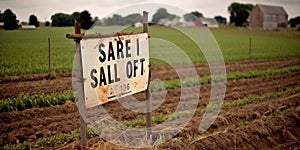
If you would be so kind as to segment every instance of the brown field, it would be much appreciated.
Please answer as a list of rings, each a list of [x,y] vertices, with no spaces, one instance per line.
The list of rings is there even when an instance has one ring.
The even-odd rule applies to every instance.
[[[198,133],[198,129],[203,113],[196,114],[185,128],[171,140],[152,149],[244,149],[296,149],[300,147],[300,93],[292,93],[246,104],[240,106],[224,108],[220,112],[213,125],[203,134]],[[0,146],[2,147],[7,144],[15,144],[24,142],[26,140],[33,143],[40,138],[45,138],[62,133],[69,133],[74,130],[79,128],[79,114],[76,105],[70,101],[62,105],[43,108],[34,108],[21,111],[5,112],[0,114]],[[20,94],[29,93],[31,94],[42,93],[48,94],[54,92],[70,91],[72,89],[71,74],[54,74],[50,75],[42,74],[7,77],[0,78],[0,99],[15,97]],[[288,89],[296,88],[300,86],[300,72],[294,72],[277,75],[271,75],[257,78],[228,81],[224,102],[231,102],[251,96],[260,96],[269,93],[274,93],[284,91]],[[280,58],[226,62],[226,68],[227,72],[242,72],[254,70],[271,70],[300,65],[300,57],[292,57],[288,58]],[[119,121],[130,121],[136,119],[145,117],[145,114],[134,113],[120,105],[118,102],[112,102],[104,105],[107,112],[114,118]],[[162,105],[152,113],[152,115],[165,114],[176,109],[180,98],[180,89],[171,89],[168,93]],[[177,79],[178,77],[175,71],[171,68],[166,66],[152,68],[152,79],[168,80]],[[89,138],[89,147],[92,149],[126,149],[103,140],[99,137]],[[201,109],[205,108],[209,100],[211,89],[210,84],[205,84],[200,87],[201,95],[199,101],[198,108]],[[71,142],[42,148],[40,149],[75,149],[79,148],[79,139]],[[209,69],[207,64],[200,64],[195,66],[199,75],[204,76],[210,75]],[[143,93],[135,95],[137,97],[144,97]],[[186,69],[185,65],[179,69]]]

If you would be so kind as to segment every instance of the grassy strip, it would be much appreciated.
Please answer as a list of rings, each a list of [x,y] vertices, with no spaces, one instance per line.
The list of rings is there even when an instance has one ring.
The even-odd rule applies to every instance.
[[[8,144],[3,147],[4,150],[19,149],[41,148],[49,146],[53,146],[57,144],[61,144],[71,142],[76,140],[79,139],[80,134],[80,130],[76,129],[70,134],[63,133],[59,134],[46,138],[42,138],[35,142],[36,143],[31,143],[28,141],[18,144]],[[256,102],[259,102],[267,100],[272,98],[281,97],[293,94],[298,93],[300,92],[300,87],[296,87],[296,88],[287,89],[287,90],[279,92],[266,93],[266,94],[258,96],[251,96],[241,99],[236,100],[232,102],[225,102],[222,106],[223,109],[228,108],[232,108],[249,104]],[[171,120],[175,119],[179,119],[181,117],[185,117],[185,116],[194,114],[195,115],[203,113],[207,111],[210,111],[216,107],[211,107],[211,108],[191,110],[167,114],[166,115],[160,114],[156,115],[152,117],[152,122],[156,124],[159,124],[169,119]],[[146,126],[146,122],[145,118],[141,118],[143,119],[138,119],[130,121],[125,121],[121,123],[129,128],[133,128],[139,126]],[[289,108],[283,111],[279,114],[284,114],[288,113],[293,112],[297,109],[295,108]],[[88,129],[88,137],[91,138],[96,136],[96,134],[92,129]],[[175,140],[177,142],[181,142],[176,139]]]
[[[73,92],[64,92],[62,93],[53,93],[49,95],[42,94],[28,95],[30,94],[22,95],[17,96],[19,97],[14,98],[10,98],[3,100],[0,101],[0,112],[7,112],[16,110],[17,111],[21,111],[25,109],[34,108],[46,107],[56,105],[61,105],[65,103],[67,101],[75,101],[75,94],[74,96]]]
[[[184,87],[190,87],[199,85],[225,81],[229,81],[243,79],[248,79],[262,77],[272,75],[277,75],[294,72],[299,72],[300,70],[300,66],[296,66],[294,67],[290,67],[274,70],[263,70],[257,71],[239,72],[227,73],[225,77],[225,75],[214,76],[213,79],[211,76],[197,77],[188,77],[181,80],[177,79],[178,80],[174,80],[159,82],[152,82],[150,87],[152,92],[153,91],[160,91],[164,90],[173,89]]]

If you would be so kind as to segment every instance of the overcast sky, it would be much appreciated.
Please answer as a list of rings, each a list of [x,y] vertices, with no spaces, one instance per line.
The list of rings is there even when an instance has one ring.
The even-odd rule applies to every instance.
[[[30,15],[33,14],[37,16],[40,22],[51,21],[50,19],[52,15],[59,12],[66,13],[70,14],[76,11],[80,11],[87,10],[92,14],[92,17],[98,16],[100,19],[114,12],[116,12],[124,16],[131,13],[135,12],[140,13],[144,10],[149,11],[150,19],[157,9],[161,7],[168,7],[165,5],[169,5],[173,7],[178,8],[183,12],[198,11],[202,13],[206,17],[213,17],[219,15],[224,17],[229,18],[229,14],[226,8],[233,2],[257,4],[263,4],[279,6],[283,6],[289,14],[289,19],[300,15],[300,0],[143,0],[145,1],[139,0],[0,0],[0,9],[2,13],[5,9],[9,8],[17,15],[17,19],[21,21],[28,21]],[[172,10],[167,8],[170,13],[180,13],[180,11]],[[143,3],[143,6],[132,6],[135,5],[139,5]],[[149,5],[153,3],[158,3],[155,5]],[[125,7],[129,7],[129,8],[124,10]]]

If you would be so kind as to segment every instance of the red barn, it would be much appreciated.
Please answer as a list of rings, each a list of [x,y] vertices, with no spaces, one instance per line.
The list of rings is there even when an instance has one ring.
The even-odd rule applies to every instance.
[[[4,29],[4,22],[0,22],[0,29]]]
[[[282,7],[276,6],[272,6],[256,4],[258,5],[254,6],[249,15],[249,27],[252,29],[274,30],[277,29],[286,29],[288,26],[288,15],[284,8]]]

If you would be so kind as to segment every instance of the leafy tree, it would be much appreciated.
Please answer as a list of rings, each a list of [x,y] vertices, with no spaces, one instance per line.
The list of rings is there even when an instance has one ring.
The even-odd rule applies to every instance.
[[[219,24],[227,24],[227,19],[221,16],[216,16],[214,17]]]
[[[48,21],[46,21],[45,24],[45,26],[48,26],[46,27],[50,26],[50,22]]]
[[[154,23],[158,23],[160,19],[167,19],[172,20],[176,18],[178,18],[180,17],[173,14],[169,14],[165,8],[161,8],[159,9],[158,9],[156,13],[153,15],[152,22]]]
[[[191,13],[188,13],[183,16],[183,17],[185,21],[190,22],[195,22],[196,21],[198,17]]]
[[[183,17],[185,21],[191,22],[195,22],[198,18],[202,18],[203,16],[203,14],[197,11],[193,11],[193,12],[185,14]]]
[[[113,25],[113,22],[111,17],[106,17],[108,18],[104,18],[102,21],[103,25]]]
[[[131,14],[123,18],[123,21],[125,25],[132,25],[136,23],[137,22],[142,22],[143,20],[143,18],[140,14],[136,13],[135,14]]]
[[[253,6],[252,4],[244,4],[236,3],[237,2],[233,3],[228,7],[228,11],[230,12],[230,23],[234,23],[237,26],[243,26],[246,22],[247,24],[247,20],[249,16],[249,12],[252,10]]]
[[[290,19],[288,23],[289,23],[291,27],[296,27],[299,23],[300,25],[300,16],[296,16],[298,17],[292,18]]]
[[[72,26],[74,24],[73,19],[74,18],[70,15],[62,13],[57,13],[51,16],[52,23],[52,26]]]
[[[24,25],[28,25],[28,22],[22,21],[21,24]]]
[[[37,26],[38,28],[39,24],[37,17],[34,15],[30,15],[29,20],[29,25],[35,25],[36,28]]]
[[[106,25],[132,25],[136,23],[137,22],[142,22],[143,20],[142,16],[140,14],[136,13],[135,14],[131,14],[126,16],[127,17],[122,17],[121,15],[117,14],[113,14],[113,16],[112,17],[104,18],[102,21],[103,24]]]
[[[17,18],[15,14],[9,9],[6,9],[2,15],[1,14],[4,24],[4,29],[7,30],[11,30],[18,29],[18,20],[15,18]]]
[[[86,10],[85,10],[80,13],[80,17],[79,21],[81,24],[81,28],[86,29],[86,30],[90,28],[93,24],[91,14]]]
[[[204,17],[203,14],[197,11],[190,12],[192,13],[192,14],[199,18],[203,18]]]
[[[77,12],[73,12],[71,16],[72,16],[74,22],[74,19],[78,21],[81,25],[81,28],[86,29],[86,30],[90,28],[94,22],[92,20],[91,14],[86,10],[85,10],[81,12],[75,11]]]
[[[3,22],[3,15],[0,10],[0,22]]]
[[[114,14],[112,18],[112,21],[113,25],[124,25],[123,18],[122,16],[118,14]]]
[[[96,22],[100,20],[99,19],[97,16],[93,18],[92,21],[92,22]]]
[[[78,11],[74,12],[73,11],[72,15],[71,15],[74,20],[75,18],[78,22],[82,21],[80,19],[80,12],[76,12]]]
[[[81,12],[73,12],[72,15],[67,14],[59,13],[54,14],[51,18],[52,22],[52,26],[73,26],[74,24],[74,19],[75,19],[79,22],[80,22],[82,30],[83,29],[89,29],[92,25],[94,22],[92,20],[91,14],[86,10],[85,10]]]

